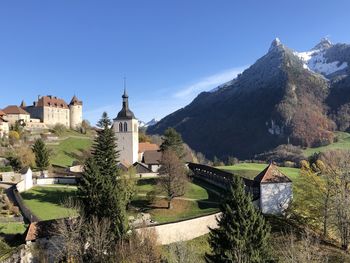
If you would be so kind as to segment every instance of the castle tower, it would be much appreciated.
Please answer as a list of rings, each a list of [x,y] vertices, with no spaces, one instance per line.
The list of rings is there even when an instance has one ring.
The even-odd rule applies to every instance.
[[[82,121],[82,109],[83,103],[74,95],[69,105],[70,115],[70,127],[71,129],[75,129],[81,125]]]
[[[113,127],[117,141],[117,149],[120,155],[118,160],[123,164],[127,166],[131,166],[133,164],[138,161],[139,140],[138,137],[138,121],[135,117],[132,111],[129,109],[128,96],[124,87],[124,93],[122,96],[123,101],[122,104],[122,109],[114,120]]]

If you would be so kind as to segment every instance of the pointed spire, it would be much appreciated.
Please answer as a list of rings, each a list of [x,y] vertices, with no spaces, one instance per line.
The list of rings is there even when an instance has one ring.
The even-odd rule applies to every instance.
[[[122,97],[124,98],[128,98],[127,92],[126,89],[126,78],[124,75],[124,92]]]
[[[26,104],[24,100],[23,99],[20,105],[21,109],[22,108],[26,107]]]

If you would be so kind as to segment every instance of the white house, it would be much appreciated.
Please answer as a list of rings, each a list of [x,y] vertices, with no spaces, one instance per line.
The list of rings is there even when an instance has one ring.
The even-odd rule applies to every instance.
[[[263,214],[280,214],[288,207],[292,200],[293,196],[292,185],[292,181],[278,169],[276,165],[270,163],[263,171],[254,178],[254,182],[255,181],[259,182],[260,186],[260,208]]]

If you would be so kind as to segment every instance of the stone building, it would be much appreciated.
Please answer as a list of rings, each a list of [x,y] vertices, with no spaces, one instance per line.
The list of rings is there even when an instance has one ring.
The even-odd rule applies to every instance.
[[[292,186],[292,181],[278,169],[276,165],[270,163],[263,171],[254,178],[254,182],[255,181],[259,183],[260,191],[260,210],[265,214],[279,214],[283,211],[287,209],[290,204],[292,200],[293,195]]]
[[[114,120],[113,124],[113,128],[117,141],[117,149],[120,155],[119,160],[125,167],[129,167],[138,161],[139,145],[139,126],[138,121],[135,117],[133,112],[129,108],[128,96],[125,88],[122,97],[122,109]]]
[[[27,111],[20,107],[15,105],[10,105],[8,106],[2,110],[5,114],[6,115],[4,117],[6,121],[8,121],[9,125],[12,125],[16,123],[17,122],[21,122],[26,123],[30,121],[30,115]]]
[[[30,118],[33,119],[39,120],[48,127],[51,127],[57,124],[62,124],[68,128],[75,129],[82,123],[82,109],[83,103],[74,95],[69,105],[62,99],[51,95],[46,96],[38,97],[38,100],[34,102],[32,106],[26,106],[24,102],[22,102],[21,107],[30,114]]]

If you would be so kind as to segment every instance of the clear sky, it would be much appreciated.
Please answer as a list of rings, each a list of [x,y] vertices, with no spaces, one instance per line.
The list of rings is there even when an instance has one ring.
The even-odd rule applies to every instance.
[[[321,0],[263,0],[235,0],[127,0],[123,1],[111,0],[60,0],[52,1],[42,0],[0,1],[0,108],[10,104],[19,104],[23,98],[29,105],[40,95],[55,95],[68,100],[75,94],[84,101],[84,116],[94,124],[105,109],[114,118],[120,109],[124,75],[126,76],[131,108],[139,119],[148,121],[154,117],[158,119],[186,105],[201,91],[214,89],[218,84],[234,78],[237,73],[253,63],[267,51],[272,40],[277,37],[289,47],[301,51],[311,49],[323,36],[328,36],[331,41],[350,43],[350,1],[346,0],[325,1]]]

